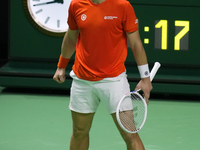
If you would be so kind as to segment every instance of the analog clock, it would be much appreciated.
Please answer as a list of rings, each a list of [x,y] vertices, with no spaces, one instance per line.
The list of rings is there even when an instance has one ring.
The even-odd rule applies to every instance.
[[[24,8],[27,15],[30,20],[35,27],[39,30],[46,34],[53,36],[63,36],[66,31],[67,31],[68,27],[67,22],[68,14],[68,10],[71,0],[24,0]]]

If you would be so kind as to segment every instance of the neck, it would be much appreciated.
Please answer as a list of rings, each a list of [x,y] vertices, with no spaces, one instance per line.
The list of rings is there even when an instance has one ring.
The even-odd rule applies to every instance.
[[[99,4],[105,1],[106,0],[91,0],[93,3],[98,4]]]

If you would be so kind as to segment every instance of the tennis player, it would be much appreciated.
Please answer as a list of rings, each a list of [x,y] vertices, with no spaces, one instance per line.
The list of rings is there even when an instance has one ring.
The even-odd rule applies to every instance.
[[[148,101],[152,87],[149,75],[149,71],[146,54],[139,36],[138,29],[138,22],[133,8],[127,0],[72,0],[69,9],[68,23],[69,28],[63,39],[62,47],[57,69],[53,78],[53,79],[59,83],[63,83],[65,80],[65,69],[72,55],[76,50],[75,61],[70,75],[73,79],[71,90],[69,109],[71,109],[73,124],[73,133],[71,137],[70,150],[88,150],[89,146],[89,133],[94,115],[98,107],[100,102],[104,103],[109,113],[112,117],[115,123],[127,146],[127,150],[143,150],[144,148],[143,144],[138,134],[129,134],[123,131],[119,126],[116,120],[116,114],[115,114],[117,105],[122,96],[131,91],[127,80],[126,69],[124,63],[127,56],[127,38],[130,45],[137,63],[141,78],[140,82],[137,84],[136,89],[142,89],[148,104]]]

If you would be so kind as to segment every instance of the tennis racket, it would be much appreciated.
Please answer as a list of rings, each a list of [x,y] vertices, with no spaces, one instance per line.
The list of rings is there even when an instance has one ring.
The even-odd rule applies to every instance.
[[[125,131],[129,133],[135,133],[139,131],[143,126],[146,120],[147,114],[147,106],[146,101],[139,93],[140,90],[136,90],[138,91],[134,91],[127,94],[122,97],[118,104],[116,112],[116,117],[119,124],[121,128]],[[161,65],[159,62],[155,62],[155,63],[152,70],[150,74],[150,80],[152,81],[156,73]]]

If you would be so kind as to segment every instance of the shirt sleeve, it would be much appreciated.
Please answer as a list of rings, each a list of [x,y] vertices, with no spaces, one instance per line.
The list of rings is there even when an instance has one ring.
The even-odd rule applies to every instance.
[[[73,1],[72,0],[68,10],[68,22],[67,20],[68,25],[71,30],[77,30],[78,28],[75,18],[74,5]]]
[[[123,22],[124,31],[127,33],[133,32],[138,30],[138,20],[135,14],[135,12],[131,4],[127,1],[126,5],[125,6],[125,10]]]

